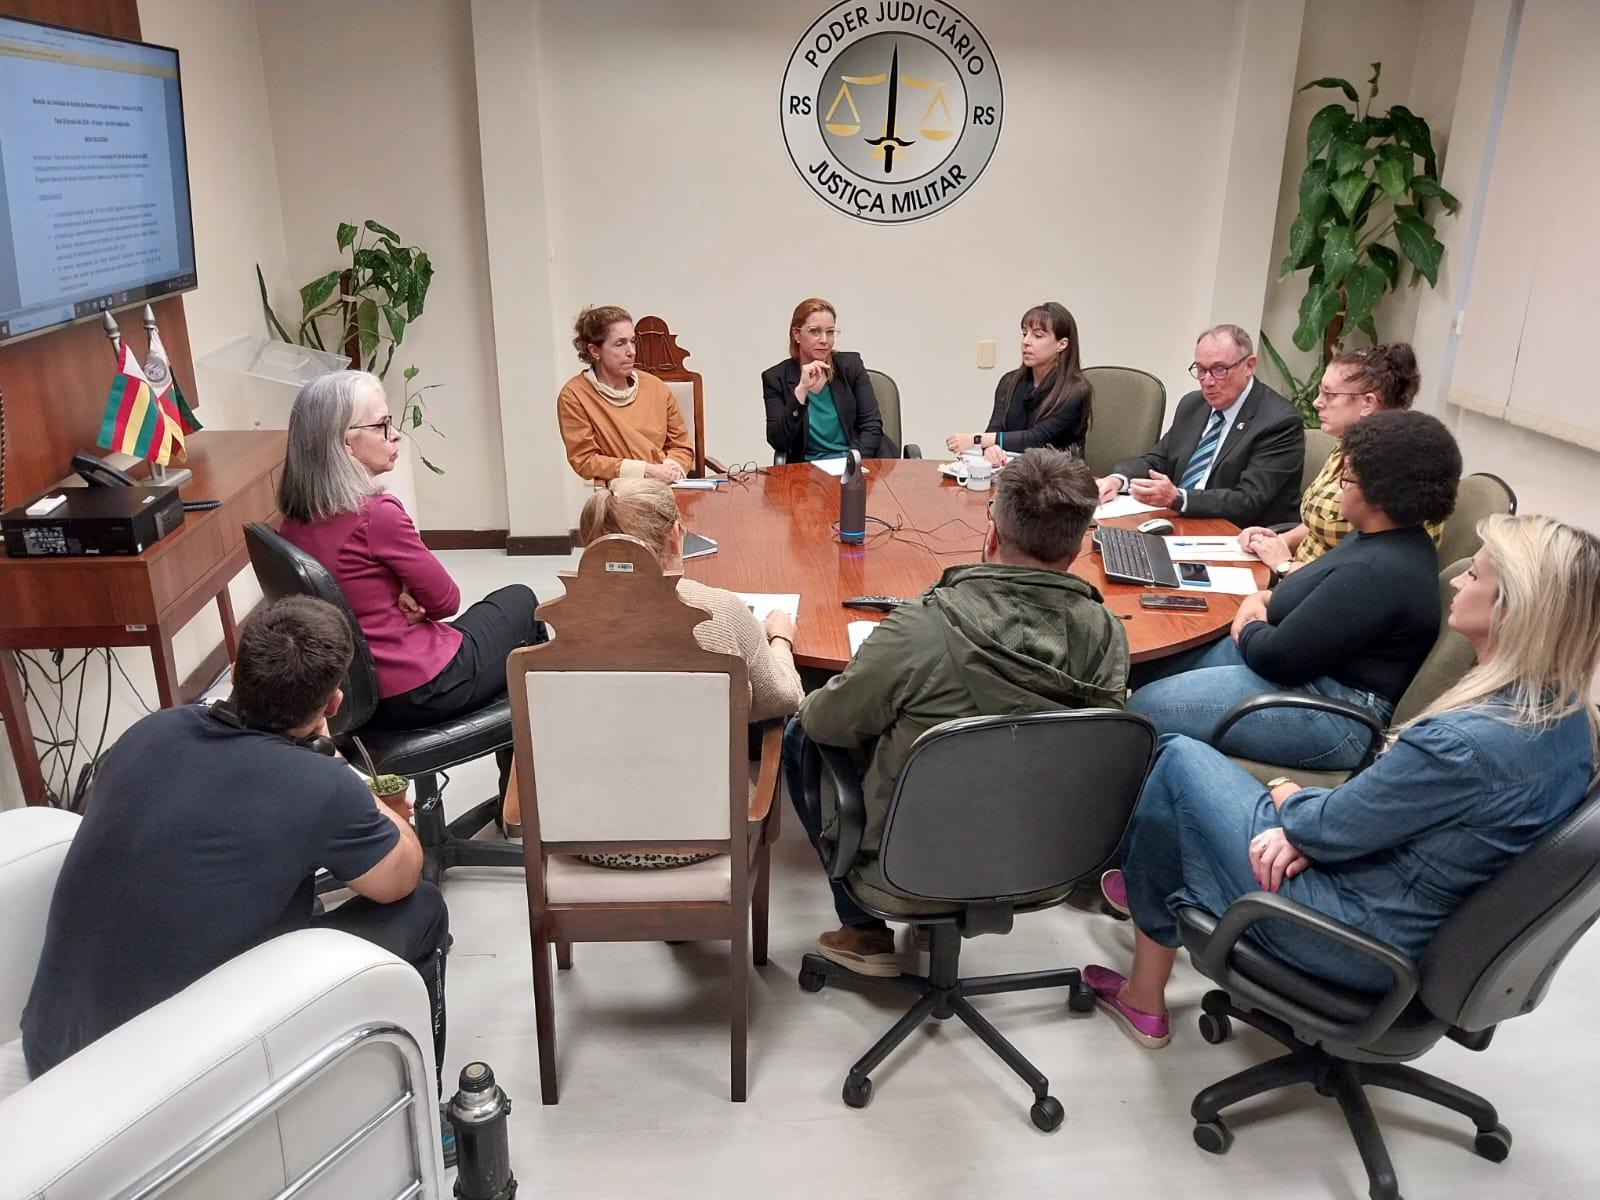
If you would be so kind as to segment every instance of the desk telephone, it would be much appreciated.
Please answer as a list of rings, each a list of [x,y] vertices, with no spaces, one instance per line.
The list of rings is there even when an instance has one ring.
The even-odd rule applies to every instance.
[[[71,459],[71,468],[90,486],[137,486],[137,481],[123,471],[98,458],[83,452],[76,452]],[[189,500],[181,502],[184,512],[208,511],[220,507],[220,500]]]

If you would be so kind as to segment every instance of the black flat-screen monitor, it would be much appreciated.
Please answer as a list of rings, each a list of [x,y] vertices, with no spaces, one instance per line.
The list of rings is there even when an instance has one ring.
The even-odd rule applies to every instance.
[[[196,271],[178,56],[176,50],[10,18],[0,18],[0,344],[196,287]]]

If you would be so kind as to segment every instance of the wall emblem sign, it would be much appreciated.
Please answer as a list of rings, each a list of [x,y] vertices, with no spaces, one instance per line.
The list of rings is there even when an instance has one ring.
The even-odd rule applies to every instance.
[[[998,140],[1003,113],[1002,82],[989,45],[975,26],[951,5],[911,0],[846,1],[825,12],[804,34],[787,63],[780,99],[781,125],[790,156],[808,186],[838,211],[873,223],[896,224],[928,217],[955,202],[971,188],[990,161]]]

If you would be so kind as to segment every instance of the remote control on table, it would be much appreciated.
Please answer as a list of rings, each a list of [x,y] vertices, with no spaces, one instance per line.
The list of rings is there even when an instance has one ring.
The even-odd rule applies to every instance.
[[[840,602],[843,607],[852,608],[871,609],[883,612],[889,612],[898,607],[911,603],[911,601],[903,598],[884,595],[864,595],[846,598]]]

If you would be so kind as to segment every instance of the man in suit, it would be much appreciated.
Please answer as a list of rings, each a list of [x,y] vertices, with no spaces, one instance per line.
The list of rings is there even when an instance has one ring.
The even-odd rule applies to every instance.
[[[1250,336],[1238,325],[1222,324],[1200,335],[1190,370],[1201,386],[1181,399],[1170,428],[1147,453],[1118,466],[1112,474],[1097,481],[1102,504],[1125,489],[1139,502],[1202,518],[1222,518],[1242,526],[1298,522],[1299,491],[1304,457],[1303,419],[1284,397],[1253,376],[1256,361]]]

